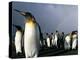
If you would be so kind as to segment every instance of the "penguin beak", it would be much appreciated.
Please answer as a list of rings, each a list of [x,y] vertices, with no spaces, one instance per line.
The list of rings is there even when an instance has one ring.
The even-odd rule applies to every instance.
[[[23,16],[27,15],[25,13],[25,12],[17,10],[18,9],[15,9],[13,10],[19,13]]]

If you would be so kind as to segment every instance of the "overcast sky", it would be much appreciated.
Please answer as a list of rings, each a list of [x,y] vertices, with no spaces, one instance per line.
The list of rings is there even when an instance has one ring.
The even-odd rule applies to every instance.
[[[76,5],[68,5],[54,4],[49,4],[35,3],[31,3],[23,2],[25,3],[19,2],[13,2],[13,6],[12,7],[13,9],[17,9],[21,11],[28,11],[32,13],[36,19],[36,20],[39,24],[43,33],[48,32],[48,33],[55,32],[57,30],[61,32],[65,32],[66,33],[70,32],[74,30],[78,30],[78,6]],[[13,24],[19,25],[23,27],[24,30],[24,23],[25,21],[23,16],[22,16],[18,13],[14,11],[12,11],[12,15],[13,19],[12,17]],[[13,28],[13,34],[15,32],[15,28]]]

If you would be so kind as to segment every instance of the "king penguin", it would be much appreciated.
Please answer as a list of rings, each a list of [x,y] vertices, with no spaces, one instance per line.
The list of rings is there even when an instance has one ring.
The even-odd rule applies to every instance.
[[[58,47],[58,43],[59,37],[59,33],[56,29],[56,33],[54,35],[54,44],[57,49]]]
[[[16,28],[15,38],[15,42],[16,54],[21,53],[22,53],[21,47],[22,43],[21,44],[22,37],[22,33],[23,35],[21,26],[17,25],[13,25],[15,24],[12,25]]]
[[[40,48],[40,45],[41,33],[40,25],[36,22],[35,18],[30,12],[26,12],[20,11],[15,9],[15,11],[19,12],[19,13],[25,17],[25,23],[24,36],[24,45],[25,57],[31,58],[34,57],[38,57],[39,52]]]
[[[69,50],[71,47],[71,33],[67,34],[66,34],[65,38],[64,45],[65,50]]]
[[[48,33],[46,33],[46,35],[47,47],[48,47],[52,46],[50,44],[50,37]]]
[[[51,33],[51,39],[52,37],[51,44],[53,48],[54,45],[54,35],[55,34]]]
[[[72,49],[77,49],[78,41],[78,36],[77,31],[72,31]]]

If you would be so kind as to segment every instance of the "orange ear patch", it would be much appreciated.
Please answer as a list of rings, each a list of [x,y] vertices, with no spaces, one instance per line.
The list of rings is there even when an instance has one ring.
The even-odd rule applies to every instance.
[[[29,18],[25,21],[25,25],[26,24],[30,27],[34,27],[36,24],[34,20],[32,19],[34,18]]]
[[[26,23],[30,28],[31,26],[31,28],[35,26],[35,23],[32,21],[30,21]]]

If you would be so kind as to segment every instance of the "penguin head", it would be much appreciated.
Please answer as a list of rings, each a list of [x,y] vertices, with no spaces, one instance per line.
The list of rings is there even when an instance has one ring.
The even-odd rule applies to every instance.
[[[77,30],[73,31],[72,30],[72,35],[75,34],[79,33],[78,32]]]
[[[50,34],[53,35],[53,33]]]
[[[26,18],[34,18],[33,20],[35,20],[35,19],[33,15],[29,12],[20,11],[16,9],[13,10],[19,13]]]
[[[64,35],[64,32],[61,33]]]
[[[58,32],[58,30],[55,31]]]
[[[15,26],[17,30],[22,31],[22,30],[21,26],[17,25],[14,25],[13,23],[14,28]]]
[[[78,38],[78,31],[76,30],[77,31],[72,31],[72,38]]]
[[[45,34],[48,35],[48,33]]]

